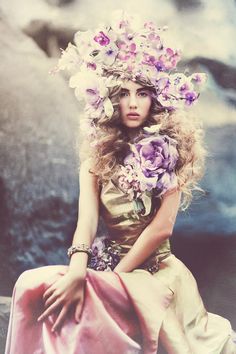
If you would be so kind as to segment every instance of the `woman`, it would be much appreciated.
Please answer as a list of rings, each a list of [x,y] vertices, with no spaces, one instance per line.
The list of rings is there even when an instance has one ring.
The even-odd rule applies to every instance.
[[[188,353],[205,354],[234,354],[236,350],[229,321],[217,315],[208,313],[204,307],[194,278],[186,266],[171,253],[169,239],[172,234],[178,209],[189,206],[193,189],[200,189],[197,184],[203,172],[205,151],[202,140],[202,131],[198,122],[186,117],[180,106],[192,104],[199,97],[194,88],[202,77],[199,73],[188,77],[182,74],[171,73],[179,57],[178,52],[164,46],[160,38],[161,29],[157,28],[151,23],[146,23],[137,30],[137,23],[126,15],[115,13],[113,26],[103,27],[93,33],[76,33],[74,46],[70,44],[59,62],[59,69],[71,69],[70,86],[75,88],[76,97],[86,99],[85,116],[81,122],[81,130],[85,136],[81,148],[79,215],[72,246],[68,251],[70,266],[48,266],[24,272],[18,279],[14,288],[6,350],[6,354],[49,353],[156,353],[161,341],[167,353],[182,354]],[[104,219],[108,235],[95,239],[100,214]]]

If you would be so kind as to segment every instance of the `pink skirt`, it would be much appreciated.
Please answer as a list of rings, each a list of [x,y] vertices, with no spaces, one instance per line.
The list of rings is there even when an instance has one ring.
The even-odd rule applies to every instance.
[[[70,313],[65,321],[59,334],[55,334],[50,331],[57,315],[55,313],[42,322],[37,322],[37,319],[44,309],[42,296],[46,289],[67,271],[68,266],[57,265],[55,266],[47,266],[26,271],[17,280],[13,292],[10,317],[5,354],[132,354],[136,353],[151,354],[157,354],[159,334],[164,317],[172,299],[173,293],[169,288],[145,270],[137,269],[130,273],[119,273],[99,271],[88,269],[86,279],[84,303],[81,319],[79,323],[75,322],[73,313]]]

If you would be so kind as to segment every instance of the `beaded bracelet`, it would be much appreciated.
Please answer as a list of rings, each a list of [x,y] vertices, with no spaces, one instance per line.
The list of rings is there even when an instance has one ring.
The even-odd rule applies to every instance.
[[[83,252],[87,253],[90,258],[92,255],[92,250],[88,245],[84,244],[80,244],[78,245],[73,245],[68,249],[67,254],[69,258],[75,253],[78,252]]]

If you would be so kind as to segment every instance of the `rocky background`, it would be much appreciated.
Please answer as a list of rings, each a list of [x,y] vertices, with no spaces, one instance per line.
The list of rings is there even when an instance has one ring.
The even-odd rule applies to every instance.
[[[56,63],[60,48],[65,48],[68,41],[72,41],[75,31],[98,26],[117,5],[115,1],[75,0],[0,0],[0,42],[1,50],[0,73],[1,84],[0,89],[0,254],[1,261],[0,286],[0,352],[6,335],[6,326],[13,285],[20,273],[26,269],[49,264],[63,264],[67,263],[66,250],[71,243],[77,219],[78,187],[78,160],[76,152],[77,124],[81,109],[63,76],[50,76],[49,71]],[[236,123],[236,51],[234,43],[236,35],[236,2],[232,0],[158,0],[134,1],[119,0],[119,6],[131,12],[138,12],[162,25],[168,25],[170,40],[183,50],[185,67],[207,72],[209,77],[207,87],[194,111],[204,123],[209,151],[206,174],[201,184],[207,194],[196,199],[187,211],[179,214],[172,242],[174,253],[186,263],[197,279],[202,297],[209,311],[215,312],[228,318],[236,329],[236,250]]]

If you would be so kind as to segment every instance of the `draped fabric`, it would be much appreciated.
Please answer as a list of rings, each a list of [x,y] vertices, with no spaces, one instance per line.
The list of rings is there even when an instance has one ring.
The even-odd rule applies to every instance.
[[[37,322],[37,318],[43,311],[43,305],[42,296],[47,287],[61,277],[67,271],[68,267],[63,265],[47,266],[26,271],[18,278],[13,291],[11,311],[5,354],[118,354],[157,354],[160,341],[168,354],[236,354],[236,346],[233,341],[231,323],[225,318],[206,311],[195,280],[192,274],[185,265],[171,253],[170,243],[167,239],[153,253],[150,258],[159,264],[159,270],[152,274],[143,267],[138,268],[128,273],[122,272],[118,274],[114,272],[98,271],[88,268],[85,285],[85,299],[80,324],[75,323],[72,310],[68,316],[59,335],[52,334],[51,330],[56,314],[51,315],[43,322]],[[108,237],[121,246],[123,257],[128,251],[142,231],[152,219],[160,205],[160,200],[148,194],[144,196],[141,209],[133,201],[129,201],[126,196],[118,187],[112,179],[101,190],[101,202],[100,209],[108,230]]]

